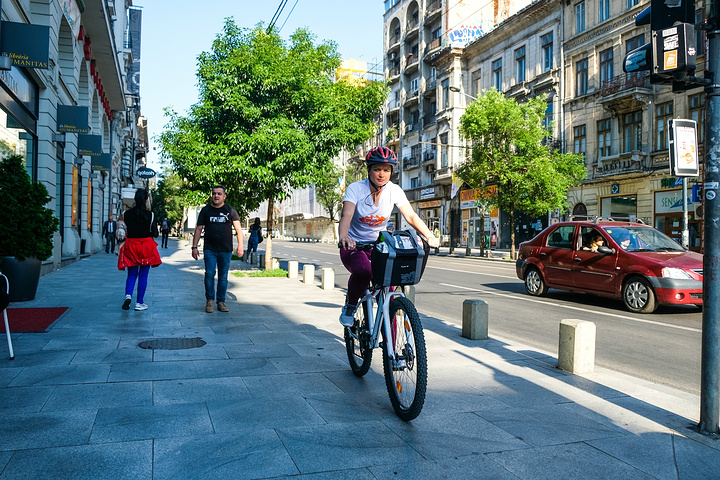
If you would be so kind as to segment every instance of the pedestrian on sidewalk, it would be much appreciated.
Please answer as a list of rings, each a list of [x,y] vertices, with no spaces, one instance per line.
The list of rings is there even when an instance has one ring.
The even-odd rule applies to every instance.
[[[236,210],[229,205],[225,204],[226,194],[225,186],[217,185],[212,188],[211,201],[199,213],[193,239],[192,256],[195,260],[199,259],[198,244],[204,229],[204,243],[203,256],[205,268],[204,282],[206,301],[206,312],[211,314],[214,310],[214,301],[217,300],[217,309],[222,312],[229,312],[225,302],[228,283],[227,279],[233,250],[232,228],[235,228],[238,244],[236,252],[238,256],[242,256],[244,245],[244,240],[239,216]],[[215,275],[217,269],[217,294],[215,290]]]
[[[168,244],[168,240],[170,232],[170,224],[166,215],[161,223],[161,244],[162,248],[167,248]]]
[[[114,253],[115,249],[115,243],[116,223],[112,214],[110,214],[107,221],[103,225],[102,233],[106,240],[105,249],[106,253]]]
[[[247,251],[248,257],[248,261],[250,261],[250,257],[253,252],[257,252],[257,248],[260,242],[262,242],[262,229],[259,217],[256,217],[253,224],[249,227],[250,233],[250,237],[248,241],[248,246]]]
[[[137,294],[135,310],[140,311],[145,310],[149,307],[144,302],[144,296],[147,288],[149,268],[159,266],[162,262],[160,258],[155,240],[159,234],[154,215],[151,210],[150,191],[141,188],[135,192],[135,206],[124,213],[124,220],[127,226],[127,238],[119,250],[118,269],[123,270],[127,269],[127,275],[125,291],[126,295],[121,309],[129,310],[133,292],[137,280]]]

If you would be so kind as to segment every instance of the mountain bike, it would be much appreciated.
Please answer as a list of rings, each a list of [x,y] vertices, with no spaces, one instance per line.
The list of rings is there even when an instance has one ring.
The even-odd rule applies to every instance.
[[[370,285],[360,302],[356,311],[353,326],[344,328],[344,336],[347,354],[351,369],[356,376],[364,376],[369,370],[372,359],[373,349],[381,347],[383,355],[383,364],[385,381],[392,406],[399,418],[405,421],[413,420],[420,414],[425,400],[427,381],[427,361],[425,340],[421,320],[413,304],[403,293],[401,287]],[[358,250],[371,250],[378,242],[359,242],[355,245]]]

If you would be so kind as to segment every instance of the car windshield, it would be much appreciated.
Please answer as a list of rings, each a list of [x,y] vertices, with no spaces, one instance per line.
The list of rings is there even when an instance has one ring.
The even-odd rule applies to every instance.
[[[651,227],[629,226],[631,227],[610,227],[605,229],[606,231],[620,247],[627,251],[684,251],[685,249],[671,238],[659,231]]]

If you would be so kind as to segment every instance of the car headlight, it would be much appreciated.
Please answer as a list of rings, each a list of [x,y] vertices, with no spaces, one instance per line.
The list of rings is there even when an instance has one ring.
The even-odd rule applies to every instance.
[[[679,268],[664,267],[662,270],[662,277],[666,278],[683,279],[692,279],[693,277],[687,272]]]

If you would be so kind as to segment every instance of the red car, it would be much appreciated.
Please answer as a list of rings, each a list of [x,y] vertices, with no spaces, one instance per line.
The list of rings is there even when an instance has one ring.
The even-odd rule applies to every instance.
[[[651,313],[660,305],[702,305],[703,281],[703,256],[685,249],[669,237],[652,227],[639,223],[597,220],[582,222],[573,221],[555,224],[547,228],[531,240],[520,244],[516,266],[517,277],[524,281],[527,292],[531,295],[542,296],[551,288],[581,292],[622,299],[628,310],[639,313]]]

